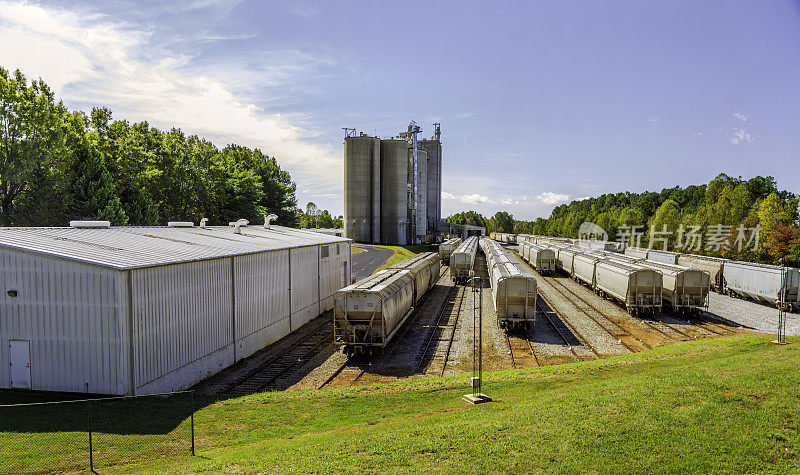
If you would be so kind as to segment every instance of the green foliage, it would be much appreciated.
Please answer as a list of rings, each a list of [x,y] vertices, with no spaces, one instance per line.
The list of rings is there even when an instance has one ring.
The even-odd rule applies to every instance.
[[[337,217],[332,216],[328,210],[320,210],[313,202],[309,202],[306,207],[306,210],[296,209],[296,221],[299,228],[308,228],[339,229],[343,228],[343,218],[341,215]]]
[[[242,218],[258,223],[267,214],[276,213],[278,224],[293,226],[297,223],[295,187],[288,172],[282,170],[275,159],[258,150],[232,144],[220,150],[210,142],[195,135],[187,136],[179,128],[164,132],[149,126],[146,122],[131,124],[123,120],[113,120],[111,111],[104,108],[93,109],[89,115],[67,111],[41,79],[28,83],[20,71],[12,73],[0,67],[0,225],[64,226],[70,219],[105,219],[116,225],[153,225],[172,220],[198,221],[205,216],[211,224],[224,224]]]
[[[488,228],[487,219],[477,212],[473,211],[467,211],[465,212],[457,213],[444,219],[444,221],[454,224],[464,224]]]

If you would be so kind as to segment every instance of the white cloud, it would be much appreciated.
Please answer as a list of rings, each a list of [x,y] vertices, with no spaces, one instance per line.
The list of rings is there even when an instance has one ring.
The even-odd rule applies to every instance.
[[[576,198],[575,201],[581,201],[586,200],[592,198],[591,196],[583,196],[585,197]]]
[[[476,194],[457,195],[444,191],[442,193],[442,199],[446,201],[453,201],[468,204],[488,204],[495,203],[495,200],[490,199],[488,196],[480,194],[474,193]]]
[[[704,135],[705,134],[701,131],[699,131],[693,134],[694,137],[699,137]]]
[[[732,145],[737,146],[745,142],[750,143],[754,143],[758,136],[756,135],[752,135],[746,130],[742,128],[732,128],[733,136],[728,139]]]
[[[52,87],[58,96],[68,103],[107,105],[115,112],[115,117],[147,122],[161,128],[179,127],[188,133],[207,137],[219,146],[234,142],[257,148],[278,159],[279,163],[307,187],[340,188],[343,171],[340,152],[331,145],[319,145],[308,141],[314,134],[291,123],[285,116],[262,109],[238,96],[225,81],[208,75],[186,73],[192,58],[175,51],[165,51],[147,42],[152,33],[90,13],[46,8],[26,3],[0,2],[0,64],[9,69],[19,68],[30,78],[40,77]],[[200,0],[181,5],[185,8],[200,8],[221,3],[215,0]],[[285,69],[300,74],[302,69],[287,65]]]
[[[485,203],[493,203],[493,201],[488,197],[484,195],[476,194],[471,194],[465,195],[460,196],[460,201],[464,203],[470,204]]]
[[[659,117],[653,116],[652,115],[648,117],[649,122],[653,123],[657,123],[659,119],[657,118]]]
[[[570,201],[570,196],[567,194],[561,194],[550,192],[544,192],[536,196],[536,199],[541,202],[546,204],[553,205]]]
[[[734,111],[733,116],[743,122],[746,122],[748,117],[747,116],[745,113],[741,112],[735,112]]]

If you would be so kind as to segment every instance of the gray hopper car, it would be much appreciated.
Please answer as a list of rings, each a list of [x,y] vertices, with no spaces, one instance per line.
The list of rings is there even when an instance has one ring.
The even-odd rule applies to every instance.
[[[710,277],[707,272],[682,266],[650,260],[646,260],[640,264],[662,272],[663,293],[662,294],[664,302],[669,304],[673,310],[683,313],[698,313],[708,306],[708,294],[710,290]]]
[[[438,251],[442,261],[444,265],[449,265],[450,256],[455,249],[462,243],[462,238],[454,238],[446,241],[440,244]]]
[[[533,266],[538,273],[546,275],[555,272],[556,268],[556,254],[554,250],[544,246],[535,244],[528,242],[523,242],[520,246],[522,257]]]
[[[557,262],[562,271],[563,271],[570,275],[574,275],[573,266],[573,260],[575,255],[584,252],[574,247],[566,247],[566,246],[559,249],[557,255]]]
[[[596,263],[595,276],[596,288],[599,293],[616,299],[621,302],[632,315],[643,313],[654,312],[661,309],[662,303],[662,274],[658,271],[632,263],[614,259],[605,259]]]
[[[475,257],[477,251],[479,238],[476,235],[467,239],[452,252],[450,256],[450,272],[452,280],[458,283],[465,282],[470,278],[470,273],[473,269]]]
[[[784,302],[784,308],[792,313],[800,307],[800,269],[795,268],[735,261],[726,261],[723,268],[725,291],[728,295],[751,299],[763,303],[777,306],[780,301]]]
[[[668,251],[652,249],[648,251],[647,258],[648,260],[660,262],[674,265],[678,264],[678,259],[679,253]]]
[[[424,252],[393,265],[388,269],[407,270],[412,273],[414,287],[415,303],[420,301],[424,295],[439,279],[441,262],[439,254],[431,252]]]
[[[383,270],[340,290],[336,294],[334,304],[334,342],[339,345],[347,355],[361,352],[371,354],[377,350],[382,350],[391,340],[412,312],[414,301],[413,277],[411,272],[406,270]]]
[[[515,255],[492,241],[482,240],[481,246],[486,256],[493,302],[496,313],[498,325],[504,329],[527,328],[535,322],[536,311],[537,285],[534,275]]]
[[[647,259],[648,255],[648,249],[635,247],[626,247],[624,251],[624,255],[640,259]]]
[[[711,286],[712,290],[721,293],[725,290],[723,267],[728,260],[721,258],[688,254],[680,254],[677,258],[677,264],[686,267],[699,270],[703,270],[709,273],[711,280]]]

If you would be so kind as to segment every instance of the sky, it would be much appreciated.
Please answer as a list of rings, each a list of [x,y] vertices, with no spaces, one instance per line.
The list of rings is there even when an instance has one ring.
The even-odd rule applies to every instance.
[[[403,130],[414,119],[430,137],[434,122],[441,123],[443,148],[443,215],[472,209],[488,216],[502,209],[521,219],[545,217],[559,204],[605,193],[652,190],[705,183],[721,172],[734,176],[771,175],[781,188],[800,192],[800,0],[542,1],[304,1],[174,0],[169,2],[75,1],[12,2],[0,0],[0,65],[46,81],[69,108],[87,110],[100,106],[110,107],[116,120],[145,121],[161,129],[177,128],[209,139],[221,147],[230,142],[262,149],[293,175],[300,207],[311,201],[339,216],[343,210],[343,126],[387,138]]]

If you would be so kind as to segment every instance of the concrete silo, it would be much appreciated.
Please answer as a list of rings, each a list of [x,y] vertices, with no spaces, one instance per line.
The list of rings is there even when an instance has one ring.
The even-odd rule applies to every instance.
[[[345,137],[344,152],[344,222],[345,236],[357,242],[371,242],[376,243],[381,241],[381,142],[379,138],[363,135]]]
[[[427,190],[426,207],[428,234],[436,234],[441,218],[441,207],[442,147],[440,139],[440,129],[439,124],[434,124],[434,136],[430,139],[424,139],[418,142],[419,146],[427,152]]]
[[[417,157],[417,196],[415,197],[416,209],[416,224],[415,229],[417,242],[425,242],[429,233],[427,222],[427,184],[428,162],[427,153],[423,150],[418,150]],[[410,153],[412,160],[414,155]]]
[[[409,171],[409,145],[407,141],[396,139],[380,140],[380,160],[381,214],[381,242],[389,244],[408,245],[410,226],[408,214],[409,208],[408,204],[409,192],[408,183]]]

